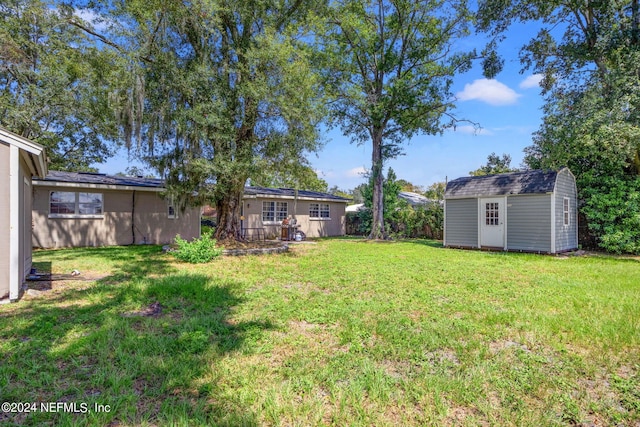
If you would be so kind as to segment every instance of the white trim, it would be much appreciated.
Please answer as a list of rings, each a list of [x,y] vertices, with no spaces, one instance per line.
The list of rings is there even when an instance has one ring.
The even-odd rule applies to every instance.
[[[443,216],[444,214],[443,223],[443,246],[447,247],[446,240],[446,224],[447,220],[446,209],[446,200],[443,200]]]
[[[20,170],[20,150],[19,146],[10,144],[9,169],[9,235],[10,242],[9,247],[9,297],[10,301],[14,301],[18,299],[21,282],[21,277],[19,269],[20,261],[20,248],[21,244],[20,239],[20,208],[22,205],[19,198],[20,188],[19,172]]]
[[[550,196],[551,202],[551,242],[550,253],[556,253],[556,210],[555,212],[556,205],[555,196],[555,192]],[[557,184],[557,179],[556,182]],[[555,185],[554,188],[555,190]]]
[[[156,187],[128,186],[105,184],[75,183],[73,183],[54,181],[34,180],[33,183],[36,186],[56,187],[67,188],[72,188],[109,190],[134,191],[163,192],[167,190],[162,187]]]
[[[483,238],[482,231],[486,226],[486,207],[482,204],[489,203],[493,203],[498,201],[498,222],[497,226],[501,226],[502,231],[501,236],[502,244],[494,247],[502,247],[503,250],[506,250],[506,222],[507,200],[506,196],[500,196],[496,197],[492,197],[478,198],[478,232],[479,238],[478,247],[482,247]],[[486,235],[492,238],[492,235],[488,234]],[[490,247],[492,245],[485,245]]]
[[[481,248],[482,234],[482,220],[484,216],[483,213],[481,200],[478,196],[477,201],[477,223],[478,231],[477,248]]]
[[[571,201],[570,197],[567,197],[563,196],[563,214],[562,218],[563,222],[563,227],[568,228],[571,226]],[[565,201],[567,202],[566,205],[567,208],[565,212]],[[566,212],[566,217],[567,221],[565,221],[565,214]]]
[[[0,126],[0,139],[8,144],[33,155],[37,157],[34,159],[35,165],[28,164],[28,165],[31,170],[34,165],[37,170],[32,170],[32,174],[44,177],[47,173],[47,167],[46,154],[44,150],[44,147],[23,137],[8,131]]]
[[[77,214],[48,214],[48,218],[51,219],[104,219],[104,214],[89,214],[85,215]]]
[[[176,208],[175,201],[173,197],[168,197],[166,200],[166,207],[167,219],[169,219],[173,220],[178,219],[178,212]],[[173,214],[170,213],[170,209],[173,209]]]
[[[331,218],[325,218],[313,217],[309,217],[309,221],[331,221]]]
[[[80,191],[68,192],[65,193],[71,193],[75,195],[75,213],[51,213],[51,199],[52,193],[56,192],[63,193],[63,191],[53,191],[49,191],[48,205],[49,211],[48,218],[60,218],[83,219],[104,219],[104,193],[89,193]],[[99,194],[101,197],[101,214],[83,214],[79,213],[80,197],[80,193],[89,194]]]
[[[503,218],[504,216],[503,231],[503,248],[505,251],[508,250],[507,239],[507,235],[508,231],[507,226],[508,204],[508,198],[506,195],[504,198],[504,208],[503,212],[504,212]]]

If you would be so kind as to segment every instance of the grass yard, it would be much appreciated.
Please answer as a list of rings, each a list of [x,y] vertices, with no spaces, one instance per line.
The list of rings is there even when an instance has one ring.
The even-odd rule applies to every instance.
[[[570,258],[441,249],[439,243],[421,240],[390,243],[372,243],[356,240],[324,240],[315,245],[298,246],[288,255],[228,257],[200,266],[179,263],[156,247],[106,248],[35,252],[36,266],[65,274],[76,268],[96,281],[53,282],[53,289],[37,297],[26,296],[20,303],[0,306],[0,400],[11,402],[62,402],[88,405],[87,413],[56,412],[0,413],[0,423],[7,425],[248,425],[457,426],[496,425],[541,426],[549,425],[640,426],[640,259],[596,256]],[[96,412],[94,404],[109,405],[109,412]]]

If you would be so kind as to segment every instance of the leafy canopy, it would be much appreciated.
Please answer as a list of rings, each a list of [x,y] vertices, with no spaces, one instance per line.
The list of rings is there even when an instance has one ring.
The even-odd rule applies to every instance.
[[[35,141],[46,147],[51,169],[73,171],[91,170],[90,164],[102,162],[113,153],[110,142],[115,140],[108,101],[109,65],[112,59],[109,53],[97,48],[85,34],[71,23],[78,19],[65,7],[54,8],[50,2],[35,0],[8,0],[0,4],[0,108],[0,125],[15,133]]]

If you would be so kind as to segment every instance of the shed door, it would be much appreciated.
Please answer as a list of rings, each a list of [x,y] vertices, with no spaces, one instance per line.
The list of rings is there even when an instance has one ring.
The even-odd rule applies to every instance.
[[[480,233],[481,231],[480,243],[482,247],[495,247],[504,248],[505,198],[486,198],[480,200]]]

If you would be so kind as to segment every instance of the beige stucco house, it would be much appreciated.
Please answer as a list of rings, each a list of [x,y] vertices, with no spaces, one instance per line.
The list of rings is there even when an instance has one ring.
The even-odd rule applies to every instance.
[[[0,299],[18,300],[20,288],[31,268],[32,253],[31,238],[31,209],[32,199],[31,195],[32,177],[43,177],[47,174],[46,157],[43,147],[0,127],[0,241],[2,245],[0,252]]]
[[[272,238],[281,236],[282,221],[289,216],[296,219],[299,230],[305,233],[307,237],[317,237],[340,236],[345,234],[345,206],[351,200],[330,194],[320,192],[282,188],[245,187],[242,210],[243,219],[242,226],[250,236],[254,230],[263,230],[266,238]]]
[[[160,197],[165,189],[163,180],[150,178],[117,176],[95,173],[79,173],[52,171],[43,178],[33,181],[33,247],[43,248],[105,246],[139,244],[164,244],[172,242],[178,234],[187,241],[200,236],[200,208],[188,208],[183,212],[175,206],[170,199]]]

